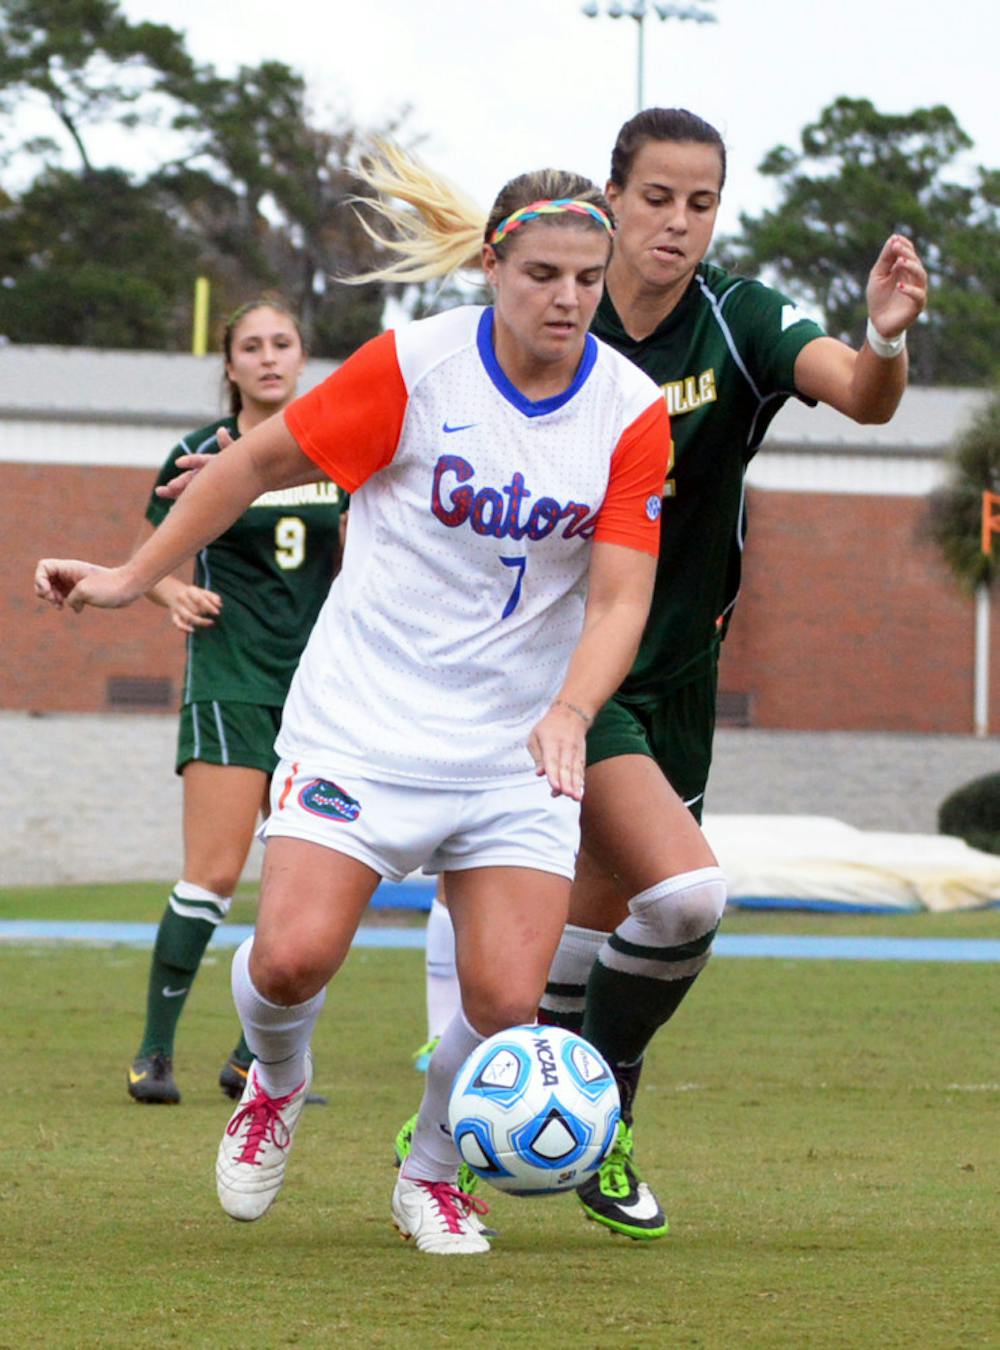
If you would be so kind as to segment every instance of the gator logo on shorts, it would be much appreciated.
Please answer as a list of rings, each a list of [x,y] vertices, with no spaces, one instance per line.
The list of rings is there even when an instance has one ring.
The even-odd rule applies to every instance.
[[[298,796],[299,804],[309,813],[333,820],[344,822],[352,822],[357,819],[361,811],[360,803],[348,795],[344,790],[334,783],[324,779],[313,779],[303,787]]]

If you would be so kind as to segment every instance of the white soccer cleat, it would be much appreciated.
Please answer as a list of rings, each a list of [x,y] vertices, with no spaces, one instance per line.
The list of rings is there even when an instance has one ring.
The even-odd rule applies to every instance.
[[[248,1073],[246,1086],[236,1110],[230,1119],[219,1146],[216,1164],[217,1191],[222,1208],[235,1220],[250,1221],[263,1217],[281,1189],[294,1131],[312,1082],[312,1059],[307,1053],[305,1078],[296,1090],[284,1097],[272,1098],[258,1084],[255,1063]]]
[[[392,1199],[393,1223],[405,1239],[413,1238],[418,1249],[433,1254],[476,1254],[488,1252],[491,1246],[483,1234],[479,1216],[486,1213],[488,1208],[483,1201],[468,1195],[450,1183],[413,1180],[400,1176],[397,1180]]]

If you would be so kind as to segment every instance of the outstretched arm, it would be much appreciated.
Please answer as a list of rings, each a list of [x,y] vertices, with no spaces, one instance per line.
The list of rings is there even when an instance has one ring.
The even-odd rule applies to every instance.
[[[817,338],[802,349],[795,363],[795,386],[800,393],[831,406],[860,423],[885,423],[892,417],[906,388],[908,366],[905,345],[896,354],[881,355],[874,349],[903,335],[926,306],[927,274],[912,243],[902,235],[893,235],[887,240],[868,278],[867,297],[870,323],[875,335],[857,351],[833,338]]]
[[[59,609],[65,604],[77,612],[87,604],[111,609],[130,604],[228,528],[258,496],[267,491],[314,481],[324,477],[313,461],[302,452],[281,417],[270,418],[240,441],[240,453],[214,456],[213,461],[202,470],[163,523],[125,565],[110,569],[79,560],[45,559],[38,564],[35,576],[35,593]]]
[[[169,574],[146,592],[146,599],[168,610],[172,624],[184,633],[193,633],[195,628],[212,627],[222,608],[222,597],[215,592],[199,587],[176,576]],[[144,521],[133,548],[134,554],[154,532],[155,527],[148,521]]]
[[[547,776],[554,795],[565,794],[579,801],[583,796],[586,732],[597,712],[622,683],[634,660],[650,606],[656,570],[656,559],[647,553],[616,544],[595,542],[589,569],[588,595],[582,633],[568,666],[566,677],[551,707],[532,732],[528,745],[537,766],[538,776]]]

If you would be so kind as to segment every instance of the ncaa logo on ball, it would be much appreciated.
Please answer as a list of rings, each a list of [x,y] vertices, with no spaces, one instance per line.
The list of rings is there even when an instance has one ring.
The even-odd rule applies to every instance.
[[[616,1138],[620,1109],[618,1090],[611,1070],[595,1048],[579,1036],[556,1026],[533,1025],[509,1028],[484,1041],[468,1058],[455,1077],[448,1110],[452,1137],[462,1159],[474,1173],[502,1191],[518,1195],[544,1195],[579,1186],[598,1170]]]
[[[660,497],[652,495],[646,499],[645,510],[647,516],[650,521],[655,521],[661,516],[662,504]]]

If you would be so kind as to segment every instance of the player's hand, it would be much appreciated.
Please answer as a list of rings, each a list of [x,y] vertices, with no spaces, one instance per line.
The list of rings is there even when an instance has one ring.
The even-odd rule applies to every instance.
[[[168,606],[172,623],[184,633],[192,633],[198,628],[205,628],[213,626],[215,618],[220,614],[223,604],[222,597],[216,593],[191,584],[181,586],[170,598]]]
[[[553,796],[566,795],[577,801],[582,801],[584,786],[585,744],[586,723],[581,716],[566,705],[554,704],[531,732],[527,746],[535,763],[537,777],[547,777]]]
[[[34,583],[35,595],[59,609],[67,606],[77,612],[87,605],[102,608],[120,608],[132,603],[140,593],[125,577],[123,569],[110,569],[80,560],[54,559],[42,559],[36,569]]]
[[[166,484],[155,487],[155,495],[160,498],[173,501],[178,499],[198,474],[215,456],[208,454],[189,454],[177,458],[174,465],[183,471]],[[220,430],[220,445],[222,434]]]
[[[893,234],[886,242],[869,276],[867,291],[868,310],[874,326],[883,337],[891,340],[910,327],[925,307],[927,298],[927,274],[912,242],[903,235]]]

